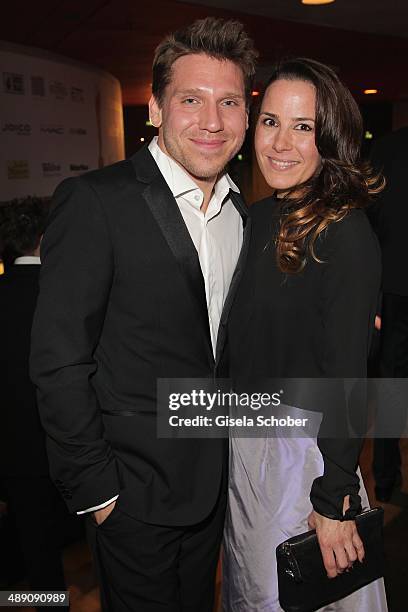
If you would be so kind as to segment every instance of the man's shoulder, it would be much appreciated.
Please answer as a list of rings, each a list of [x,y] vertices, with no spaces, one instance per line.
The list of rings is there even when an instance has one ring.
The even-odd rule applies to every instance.
[[[40,266],[30,265],[10,265],[6,270],[4,274],[0,276],[0,293],[1,297],[0,304],[0,310],[9,305],[15,303],[20,300],[25,308],[30,300],[36,298],[38,290],[38,286]]]
[[[91,186],[96,187],[108,186],[121,184],[131,181],[139,181],[146,182],[156,170],[156,165],[149,151],[145,147],[130,157],[99,169],[89,171],[89,172],[82,174],[80,178]]]
[[[158,171],[156,164],[148,151],[142,150],[131,157],[101,168],[87,172],[79,176],[66,178],[59,184],[54,195],[54,208],[56,202],[63,202],[69,198],[72,204],[72,196],[75,195],[78,201],[93,194],[101,202],[117,201],[132,199],[150,182]]]
[[[7,286],[16,282],[23,283],[28,280],[28,282],[39,277],[40,265],[32,265],[22,264],[24,265],[9,264],[6,268],[4,274],[0,275],[0,286]]]
[[[81,181],[86,182],[89,186],[96,187],[107,186],[113,183],[120,182],[127,178],[135,178],[133,166],[129,158],[110,165],[94,170],[85,173],[80,176]]]

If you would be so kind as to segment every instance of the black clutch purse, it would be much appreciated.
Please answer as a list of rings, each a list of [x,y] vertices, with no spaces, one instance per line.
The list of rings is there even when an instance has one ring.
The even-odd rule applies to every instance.
[[[365,557],[362,563],[356,561],[350,571],[342,573],[332,580],[328,578],[323,562],[315,530],[310,531],[291,538],[279,545],[276,550],[278,575],[279,597],[280,604],[285,612],[312,612],[324,606],[339,600],[384,575],[383,520],[384,513],[382,508],[373,508],[356,516],[356,526],[365,548]]]

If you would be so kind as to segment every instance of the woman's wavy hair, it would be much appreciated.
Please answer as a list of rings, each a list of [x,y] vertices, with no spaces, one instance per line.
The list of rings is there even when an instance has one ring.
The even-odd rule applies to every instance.
[[[277,243],[277,257],[279,268],[286,273],[296,273],[301,271],[310,257],[318,261],[315,251],[316,240],[329,224],[342,220],[353,208],[363,208],[371,201],[371,196],[378,193],[383,189],[385,182],[382,176],[374,174],[368,163],[361,161],[360,153],[363,131],[362,117],[356,102],[348,89],[344,86],[331,68],[314,60],[304,58],[284,59],[276,64],[264,91],[274,82],[281,79],[306,81],[312,84],[316,91],[316,106],[315,139],[317,148],[321,157],[321,165],[315,174],[301,185],[293,186],[281,201],[283,213]]]

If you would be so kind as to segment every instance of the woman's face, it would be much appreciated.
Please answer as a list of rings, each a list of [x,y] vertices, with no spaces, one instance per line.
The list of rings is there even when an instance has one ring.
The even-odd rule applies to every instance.
[[[264,96],[255,134],[255,147],[257,159],[262,173],[265,179],[270,186],[282,193],[296,185],[304,182],[312,176],[320,166],[321,159],[315,143],[315,111],[316,97],[315,88],[311,83],[299,80],[286,80],[282,79],[274,82],[269,86]]]

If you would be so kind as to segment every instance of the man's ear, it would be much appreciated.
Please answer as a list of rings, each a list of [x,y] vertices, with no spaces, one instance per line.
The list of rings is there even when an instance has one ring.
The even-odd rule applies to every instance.
[[[249,110],[247,110],[246,113],[246,128],[244,129],[248,130],[249,126]]]
[[[154,127],[158,128],[161,127],[162,121],[162,112],[156,99],[153,95],[152,95],[149,101],[149,116],[150,120]]]

